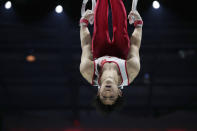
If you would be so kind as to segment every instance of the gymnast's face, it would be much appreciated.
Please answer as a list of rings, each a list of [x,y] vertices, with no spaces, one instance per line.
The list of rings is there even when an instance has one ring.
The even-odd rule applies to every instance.
[[[98,91],[98,93],[99,97],[103,104],[108,105],[113,105],[119,96],[122,96],[122,93],[120,89],[118,89],[118,87],[112,79],[108,79],[102,83],[101,87]]]

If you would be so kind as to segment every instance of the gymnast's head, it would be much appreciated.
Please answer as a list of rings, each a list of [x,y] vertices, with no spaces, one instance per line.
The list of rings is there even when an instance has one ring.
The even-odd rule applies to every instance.
[[[118,84],[117,83],[114,79],[109,77],[103,80],[101,76],[101,81],[100,85],[101,85],[99,89],[98,90],[97,96],[95,100],[95,106],[101,113],[106,115],[111,113],[116,110],[121,108],[123,104],[123,100],[122,93],[121,89],[118,88]]]
[[[109,78],[105,79],[103,82],[102,80],[101,86],[98,90],[98,97],[99,97],[101,102],[105,105],[109,105],[110,106],[114,104],[115,104],[116,100],[120,97],[122,97],[122,92],[118,87],[118,86],[115,81],[112,78]]]

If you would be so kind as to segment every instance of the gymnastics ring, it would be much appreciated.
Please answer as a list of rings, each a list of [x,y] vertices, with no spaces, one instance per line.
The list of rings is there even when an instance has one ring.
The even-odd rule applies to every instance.
[[[88,0],[83,0],[83,2],[81,10],[81,16],[83,17],[85,13],[86,9],[86,6],[88,2]],[[94,12],[96,5],[96,0],[92,0],[92,11]],[[93,25],[94,21],[94,17],[90,18],[90,24]]]

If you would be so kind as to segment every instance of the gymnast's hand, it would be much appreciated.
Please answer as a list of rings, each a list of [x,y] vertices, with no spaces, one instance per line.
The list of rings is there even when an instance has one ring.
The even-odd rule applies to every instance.
[[[91,19],[94,18],[94,12],[91,10],[87,10],[84,15],[83,15],[81,19],[85,19],[89,21],[89,23]]]
[[[131,11],[128,16],[129,22],[131,24],[135,23],[133,22],[137,20],[142,20],[142,19],[138,11],[137,10],[135,11]]]

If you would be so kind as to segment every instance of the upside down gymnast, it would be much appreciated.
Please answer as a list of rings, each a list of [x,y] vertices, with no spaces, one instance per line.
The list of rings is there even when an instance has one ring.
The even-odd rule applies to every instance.
[[[134,19],[134,25],[135,29],[130,38],[129,38],[127,30],[127,16],[123,1],[121,0],[110,0],[111,7],[112,11],[113,35],[112,41],[109,36],[108,25],[108,10],[109,6],[108,0],[97,0],[95,11],[87,10],[80,20],[80,34],[82,51],[80,67],[80,71],[83,77],[90,83],[94,86],[98,86],[98,93],[96,99],[98,108],[106,112],[111,112],[121,102],[122,96],[122,90],[124,86],[131,84],[138,74],[140,70],[140,61],[139,50],[141,45],[142,31],[143,22],[141,17],[138,11],[131,11],[128,17],[129,20]],[[92,38],[88,29],[88,24],[90,21],[91,17],[94,17],[94,30]]]

